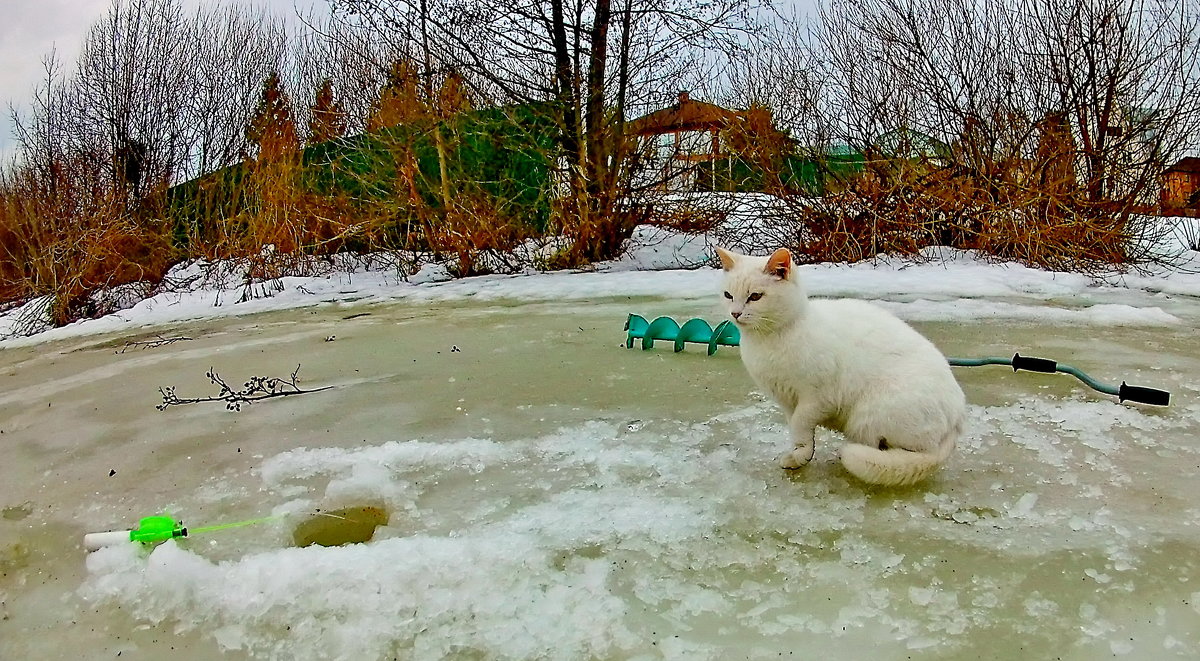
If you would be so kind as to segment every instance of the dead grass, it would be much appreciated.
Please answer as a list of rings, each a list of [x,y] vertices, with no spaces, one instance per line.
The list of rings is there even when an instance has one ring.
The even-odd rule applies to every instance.
[[[848,182],[844,191],[815,200],[796,193],[784,194],[785,201],[803,228],[794,248],[806,261],[856,261],[887,253],[917,257],[924,247],[939,245],[979,251],[984,257],[1002,261],[1015,261],[1039,268],[1085,272],[1099,272],[1147,262],[1154,258],[1146,248],[1152,238],[1151,220],[1133,214],[1118,204],[1095,205],[1084,202],[1082,193],[1065,186],[1029,186],[1017,178],[979,179],[954,168],[909,162],[898,168],[892,163],[869,168],[865,174]]]
[[[435,255],[444,255],[448,270],[457,278],[494,272],[499,267],[509,271],[519,269],[513,250],[530,236],[525,225],[508,218],[498,211],[494,202],[479,194],[460,194],[437,222],[428,223],[425,238],[429,248]],[[505,255],[512,256],[510,262],[502,263]],[[481,259],[486,254],[490,259]]]
[[[93,295],[102,290],[131,283],[158,283],[175,257],[161,223],[137,219],[125,209],[126,204],[101,185],[91,171],[80,164],[59,164],[40,176],[29,169],[5,172],[0,185],[0,295],[6,301],[23,301],[41,297],[50,297],[49,316],[53,325],[62,325],[80,318],[99,316],[113,311]]]

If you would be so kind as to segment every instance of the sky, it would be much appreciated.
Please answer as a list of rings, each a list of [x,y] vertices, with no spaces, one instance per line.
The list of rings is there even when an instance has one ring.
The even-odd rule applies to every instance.
[[[89,28],[105,14],[113,0],[2,0],[4,15],[0,25],[0,160],[6,160],[16,151],[9,105],[15,106],[19,112],[25,112],[34,89],[43,78],[43,59],[51,52],[56,52],[66,71],[71,71],[83,40]],[[325,10],[329,0],[179,0],[187,8],[234,3],[248,5],[264,5],[279,15],[295,17],[298,11],[307,16],[312,10]],[[788,4],[801,11],[811,11],[817,0],[791,0]]]
[[[4,18],[0,25],[0,102],[4,111],[0,121],[0,154],[6,158],[14,151],[13,126],[8,108],[13,105],[23,112],[43,74],[43,59],[53,50],[70,72],[87,30],[106,13],[113,0],[4,0]],[[264,5],[281,16],[295,16],[297,7],[307,15],[309,9],[328,6],[325,0],[248,0],[244,4]],[[187,8],[225,4],[224,0],[179,0]]]

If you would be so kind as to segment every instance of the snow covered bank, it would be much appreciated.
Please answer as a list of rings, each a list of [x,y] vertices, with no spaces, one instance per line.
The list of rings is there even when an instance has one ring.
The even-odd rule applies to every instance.
[[[163,292],[104,318],[83,321],[23,338],[14,337],[18,322],[46,303],[40,300],[0,317],[1,348],[90,334],[328,304],[408,302],[421,303],[471,301],[545,302],[638,297],[697,300],[713,297],[719,281],[719,270],[712,268],[714,239],[707,236],[682,235],[644,225],[636,230],[622,259],[597,265],[594,271],[497,275],[452,280],[441,266],[429,265],[407,279],[385,262],[364,268],[344,260],[345,268],[314,277],[287,277],[246,287],[238,276],[205,280],[197,277],[199,265],[183,265],[169,279],[187,284],[180,290]],[[799,268],[811,295],[893,301],[892,310],[909,320],[1031,320],[1068,324],[1163,325],[1179,322],[1162,304],[1170,296],[1200,297],[1200,253],[1181,250],[1176,270],[1129,274],[1100,281],[1079,274],[1048,272],[1013,264],[994,264],[971,252],[934,247],[915,261],[888,257],[852,264],[817,264]],[[998,299],[1004,304],[984,304],[971,299]]]

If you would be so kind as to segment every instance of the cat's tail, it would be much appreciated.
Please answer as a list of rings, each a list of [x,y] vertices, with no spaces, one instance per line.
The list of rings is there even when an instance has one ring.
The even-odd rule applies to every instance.
[[[953,451],[958,433],[957,429],[946,436],[935,450],[927,451],[912,451],[898,448],[880,449],[874,447],[852,443],[848,443],[841,449],[841,461],[849,473],[866,482],[886,486],[904,486],[914,484],[927,478],[934,473]]]

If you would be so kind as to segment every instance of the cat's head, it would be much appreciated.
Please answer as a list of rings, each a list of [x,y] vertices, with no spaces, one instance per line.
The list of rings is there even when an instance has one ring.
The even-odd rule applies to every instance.
[[[804,291],[795,273],[791,253],[786,249],[781,248],[768,257],[758,257],[743,255],[717,248],[725,274],[722,294],[728,315],[741,329],[762,332],[768,332],[781,329],[792,322],[802,313],[805,302]]]

